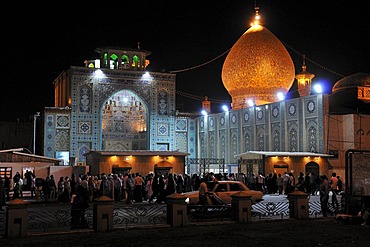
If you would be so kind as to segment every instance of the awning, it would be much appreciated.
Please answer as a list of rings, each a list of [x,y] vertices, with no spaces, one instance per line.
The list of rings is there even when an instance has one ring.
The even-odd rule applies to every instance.
[[[265,156],[266,157],[276,157],[274,156],[282,157],[280,156],[286,157],[290,156],[290,157],[294,156],[299,157],[325,157],[330,158],[335,156],[332,155],[319,153],[305,152],[282,152],[262,151],[249,151],[244,153],[238,154],[234,156],[235,158],[250,159],[261,159]]]

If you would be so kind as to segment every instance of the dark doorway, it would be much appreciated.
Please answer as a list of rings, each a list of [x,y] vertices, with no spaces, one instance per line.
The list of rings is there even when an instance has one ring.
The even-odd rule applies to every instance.
[[[318,176],[320,172],[319,171],[319,165],[315,162],[310,162],[306,164],[305,169],[306,174],[309,173],[311,173],[315,175],[316,176]]]
[[[285,173],[283,172],[288,172],[288,164],[282,161],[280,161],[275,164],[274,165],[274,173],[283,175]]]

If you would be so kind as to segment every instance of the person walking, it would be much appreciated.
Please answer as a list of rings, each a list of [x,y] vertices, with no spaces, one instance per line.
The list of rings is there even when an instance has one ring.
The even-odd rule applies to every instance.
[[[10,195],[11,181],[9,177],[7,176],[5,176],[4,183],[5,196],[6,196],[5,200],[8,201],[10,201]]]
[[[159,183],[159,176],[157,172],[156,172],[152,180],[152,193],[153,191],[152,195],[149,198],[149,203],[153,202],[154,198],[158,198],[159,186],[158,181]]]
[[[259,175],[257,177],[257,190],[262,192],[265,193],[265,189],[264,186],[265,182],[265,178],[262,173],[263,172],[259,172]]]
[[[316,176],[312,171],[310,174],[310,189],[311,195],[316,195],[317,190],[316,187]]]
[[[132,174],[128,174],[128,177],[126,181],[127,193],[126,204],[131,204],[133,203],[134,195],[135,179]]]
[[[338,179],[336,173],[337,172],[332,172],[332,175],[330,181],[330,190],[332,195],[331,198],[331,203],[333,207],[339,208],[339,204],[337,198],[337,189]]]
[[[327,178],[326,175],[321,175],[320,178],[320,184],[319,188],[320,194],[320,199],[321,209],[323,216],[323,217],[327,217],[328,210],[328,206],[329,192],[330,186]]]
[[[286,194],[287,194],[287,189],[289,185],[289,176],[287,172],[284,172],[283,177],[282,175],[283,179],[283,193]]]
[[[85,212],[88,207],[90,207],[88,196],[88,187],[87,189],[88,184],[86,180],[83,181],[85,182],[78,183],[76,187],[76,190],[71,199],[71,229],[80,229],[89,228],[88,224],[85,218]]]
[[[149,174],[148,177],[148,179],[145,186],[146,194],[148,201],[150,201],[151,196],[152,198],[153,192],[153,174]]]
[[[142,202],[143,200],[142,189],[144,182],[144,181],[140,174],[138,173],[136,173],[135,180],[134,195],[134,199],[136,203],[138,202]]]
[[[284,184],[283,178],[280,173],[279,173],[276,180],[277,188],[279,196],[280,195],[283,193],[283,182]]]
[[[50,190],[50,198],[51,200],[55,200],[57,196],[56,193],[57,195],[57,188],[55,180],[53,175],[50,175],[48,182],[48,183]]]
[[[201,178],[201,182],[199,188],[199,194],[198,198],[199,200],[199,204],[203,206],[203,209],[205,213],[206,211],[206,207],[208,204],[207,198],[208,188],[206,182],[204,178]]]

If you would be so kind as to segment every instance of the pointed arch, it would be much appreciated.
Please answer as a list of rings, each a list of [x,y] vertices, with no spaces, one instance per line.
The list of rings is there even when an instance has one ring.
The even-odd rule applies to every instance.
[[[117,151],[130,150],[147,149],[147,140],[148,136],[147,129],[148,116],[149,112],[146,104],[143,99],[133,92],[129,90],[122,90],[115,93],[106,100],[102,107],[101,114],[101,126],[102,146],[102,150],[108,150]]]

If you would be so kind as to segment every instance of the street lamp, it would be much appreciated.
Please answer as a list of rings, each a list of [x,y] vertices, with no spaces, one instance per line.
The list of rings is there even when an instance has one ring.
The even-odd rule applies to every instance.
[[[33,154],[35,154],[36,138],[36,123],[37,117],[40,117],[40,112],[36,112],[34,115],[33,131]]]

